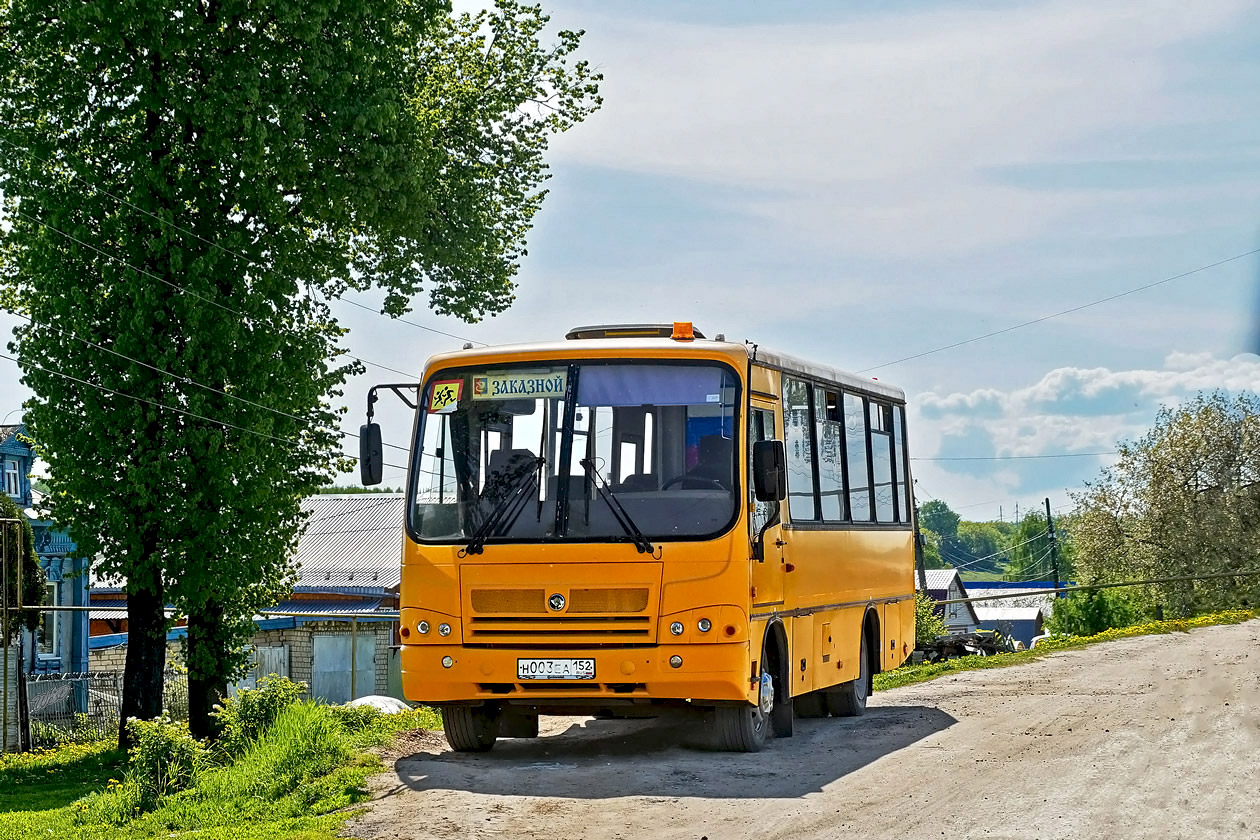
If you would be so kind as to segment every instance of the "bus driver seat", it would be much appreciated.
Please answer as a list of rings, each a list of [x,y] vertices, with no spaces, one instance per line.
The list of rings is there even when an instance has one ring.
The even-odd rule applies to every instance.
[[[682,485],[684,489],[712,489],[716,483],[723,489],[728,489],[733,472],[732,460],[733,448],[732,440],[717,434],[702,436],[698,443],[698,459],[696,465],[685,474]]]

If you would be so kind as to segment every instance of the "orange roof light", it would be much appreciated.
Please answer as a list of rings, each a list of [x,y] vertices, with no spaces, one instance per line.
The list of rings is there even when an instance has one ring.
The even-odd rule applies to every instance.
[[[695,341],[693,322],[673,322],[673,328],[672,339],[678,341]]]

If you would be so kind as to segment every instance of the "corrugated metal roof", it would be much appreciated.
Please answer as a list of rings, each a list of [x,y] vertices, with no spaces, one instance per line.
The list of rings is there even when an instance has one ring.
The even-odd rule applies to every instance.
[[[314,495],[303,500],[302,509],[309,514],[306,528],[299,542],[296,555],[299,571],[298,585],[304,587],[381,587],[392,589],[400,584],[404,508],[405,504],[403,493],[339,494]]]
[[[997,600],[987,601],[978,603],[1005,608],[1037,608],[1048,613],[1053,606],[1054,596],[1049,594],[1041,595],[1023,595],[1021,590],[1008,587],[992,588],[985,583],[974,584],[969,590],[970,597],[997,596],[1007,596]]]
[[[958,575],[957,569],[926,569],[925,573],[928,590],[948,590],[952,582]],[[916,584],[918,581],[918,576],[916,575]],[[962,585],[961,579],[959,580],[960,586]]]
[[[349,615],[371,613],[380,608],[382,602],[381,598],[349,599],[292,599],[281,602],[271,609],[276,612],[311,613],[336,613]]]
[[[976,606],[975,610],[981,622],[1000,621],[1036,621],[1041,615],[1040,609],[1036,607],[992,607]]]

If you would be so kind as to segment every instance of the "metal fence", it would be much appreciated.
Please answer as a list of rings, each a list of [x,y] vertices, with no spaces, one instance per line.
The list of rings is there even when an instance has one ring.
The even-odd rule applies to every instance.
[[[119,728],[123,678],[121,671],[26,675],[23,679],[26,696],[25,715],[29,723],[30,743],[33,748],[53,747],[60,744],[98,740],[113,737]],[[188,720],[188,690],[186,674],[170,671],[164,674],[164,712],[175,720]]]

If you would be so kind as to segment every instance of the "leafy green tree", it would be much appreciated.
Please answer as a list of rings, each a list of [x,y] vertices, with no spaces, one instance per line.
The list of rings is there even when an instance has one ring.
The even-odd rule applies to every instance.
[[[942,615],[938,615],[935,603],[929,595],[919,591],[915,597],[915,626],[916,646],[928,643],[940,636],[949,634]]]
[[[387,313],[398,315],[423,290],[434,310],[473,320],[508,307],[527,232],[542,200],[547,138],[581,120],[598,105],[598,75],[573,58],[581,33],[560,32],[553,46],[539,41],[546,19],[540,9],[500,0],[494,12],[453,17],[439,0],[123,0],[105,5],[68,0],[0,0],[0,186],[7,229],[0,240],[0,293],[4,306],[26,319],[13,344],[34,397],[26,414],[50,467],[51,511],[103,573],[125,578],[130,632],[121,717],[155,718],[161,710],[167,603],[186,616],[191,730],[208,734],[211,708],[242,661],[255,612],[282,597],[292,584],[291,551],[304,523],[298,503],[345,466],[337,426],[342,383],[360,367],[344,355],[341,330],[325,300],[349,289],[383,288]]]
[[[1254,570],[1260,551],[1260,396],[1250,392],[1232,396],[1220,392],[1200,395],[1186,406],[1161,408],[1154,426],[1139,440],[1120,444],[1118,461],[1074,498],[1078,510],[1071,527],[1079,572],[1087,582],[1110,582],[1167,577],[1191,577]],[[1255,575],[1179,581],[1143,587],[1134,595],[1148,612],[1160,607],[1182,618],[1201,610],[1253,606],[1260,602],[1260,579]]]
[[[957,536],[960,517],[944,501],[934,499],[924,503],[919,507],[918,518],[921,528],[925,528],[946,539],[951,539]]]
[[[1005,541],[1000,531],[990,523],[961,521],[958,527],[954,553],[959,563],[965,563],[968,571],[983,572],[999,571],[1003,561],[1001,554]]]
[[[1053,612],[1045,625],[1047,632],[1083,636],[1094,635],[1108,629],[1128,626],[1141,620],[1141,612],[1127,595],[1118,590],[1077,590],[1055,601]]]
[[[0,538],[3,542],[3,556],[8,565],[5,581],[8,586],[4,597],[11,608],[20,602],[27,605],[41,604],[43,598],[45,577],[39,566],[34,549],[33,534],[29,521],[11,497],[4,493],[0,493],[0,519],[17,520],[18,524],[0,522]],[[32,631],[37,628],[40,620],[40,612],[25,610],[20,613],[14,612],[9,615],[9,638],[0,638],[0,645],[6,645],[14,639],[23,626]],[[18,572],[18,555],[22,558],[20,579]]]
[[[939,535],[929,529],[920,526],[920,530],[925,537],[924,552],[924,567],[928,569],[941,569],[950,567],[942,558],[940,549],[941,539]]]
[[[1012,580],[1051,579],[1050,545],[1045,514],[1032,509],[1020,521],[1007,542],[1007,577]]]

